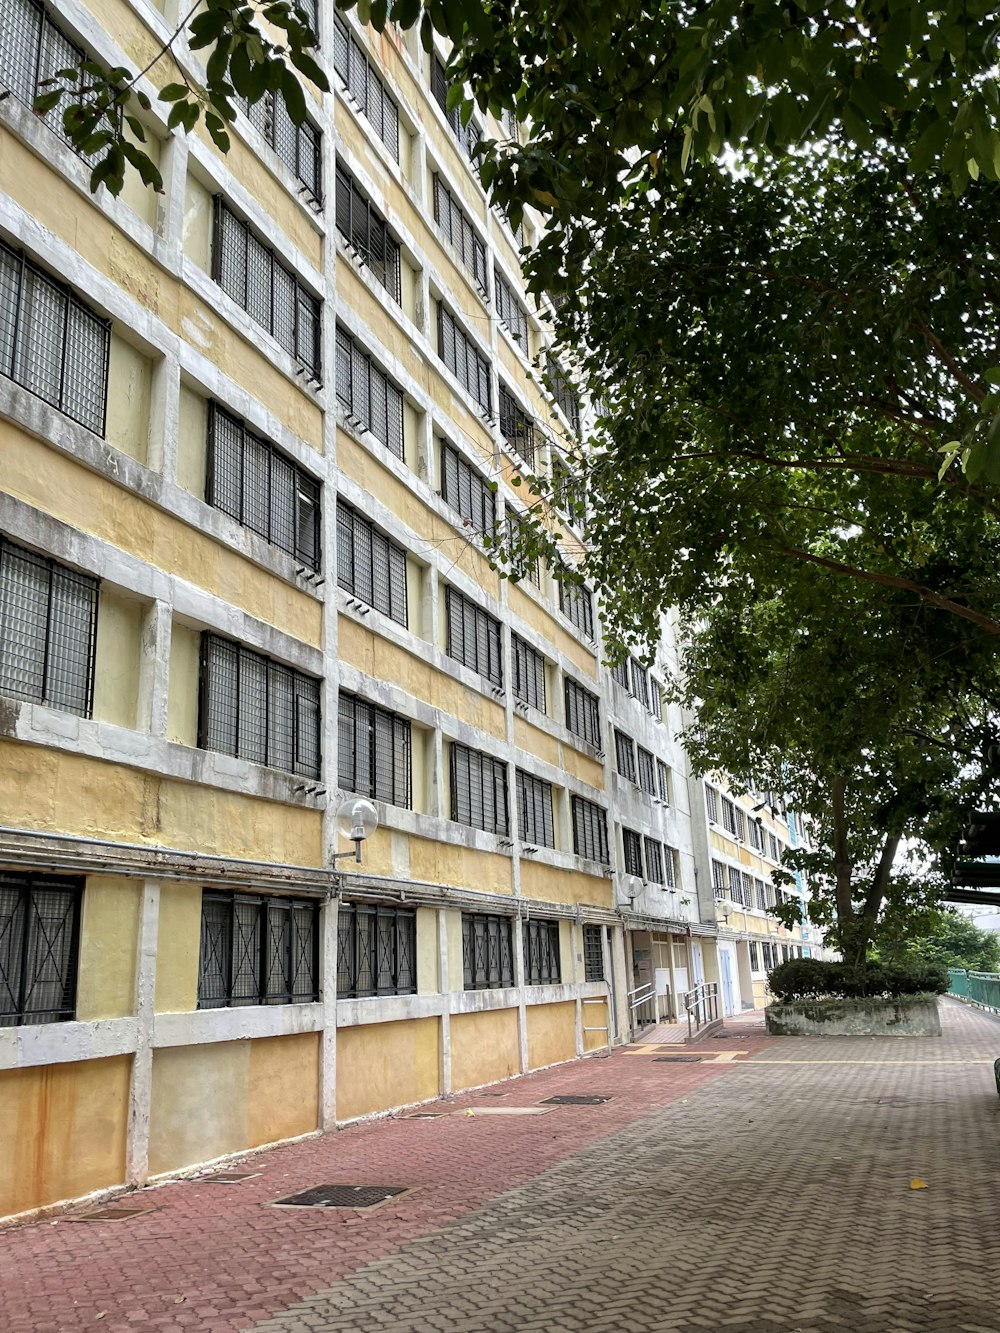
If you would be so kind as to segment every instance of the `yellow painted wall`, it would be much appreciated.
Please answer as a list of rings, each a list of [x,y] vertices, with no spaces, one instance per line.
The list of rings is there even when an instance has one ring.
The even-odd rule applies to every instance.
[[[455,1091],[499,1081],[519,1072],[518,1026],[516,1008],[452,1015],[450,1021],[452,1086]]]
[[[462,923],[462,915],[460,911],[450,911],[445,913],[449,990],[459,990],[463,988],[464,980],[464,957]]]
[[[106,584],[101,587],[98,617],[94,683],[93,715],[96,719],[129,728],[136,727],[139,674],[139,663],[143,606],[139,601],[121,596]]]
[[[80,1020],[127,1016],[135,1012],[134,988],[136,956],[141,904],[141,884],[122,877],[87,876],[82,904],[76,1016]]]
[[[517,747],[555,766],[559,766],[561,761],[559,742],[551,734],[515,715],[514,722],[514,742]]]
[[[256,1039],[250,1042],[249,1078],[249,1146],[253,1147],[312,1132],[319,1126],[320,1033],[303,1033],[276,1037]]]
[[[337,1029],[337,1118],[341,1121],[434,1098],[440,1091],[440,1026],[437,1017]]]
[[[575,1033],[576,1007],[574,1001],[529,1006],[526,1011],[528,1043],[528,1065],[533,1069],[573,1059],[576,1055]]]
[[[167,739],[190,746],[196,746],[198,741],[200,646],[200,632],[174,619],[171,630],[167,719]]]
[[[583,675],[592,679],[596,676],[597,662],[594,653],[535,602],[530,596],[515,585],[509,585],[508,602],[511,614],[530,625],[556,647],[575,664]],[[559,596],[555,593],[556,602]]]
[[[201,885],[164,881],[160,890],[157,943],[157,964],[154,999],[154,1011],[178,1013],[196,1010],[203,892]]]
[[[129,1084],[131,1057],[117,1057],[0,1072],[0,1217],[120,1184],[124,1181]]]
[[[143,463],[147,461],[152,366],[150,360],[113,331],[110,344],[109,369],[109,387],[105,438],[107,443]]]
[[[434,908],[416,908],[416,943],[418,994],[433,994],[440,991],[438,936],[438,914]]]
[[[590,1027],[594,1028],[608,1023],[608,1007],[606,1002],[587,1002],[582,1007],[582,1019],[584,1028]],[[584,1051],[591,1051],[605,1047],[607,1043],[607,1034],[603,1031],[585,1031],[583,1033]]]
[[[204,498],[206,483],[207,456],[208,403],[206,398],[182,382],[179,397],[177,452],[177,483],[199,498]]]
[[[521,891],[525,898],[566,904],[579,902],[585,904],[599,906],[613,906],[611,879],[603,876],[598,877],[547,865],[522,856],[521,865]]]
[[[409,841],[409,855],[411,876],[414,880],[445,884],[488,892],[504,894],[512,893],[512,864],[510,858],[460,846],[411,837]]]
[[[156,1049],[153,1056],[149,1151],[149,1172],[156,1175],[240,1151],[250,1145],[248,1091],[251,1042],[243,1041]]]
[[[598,790],[604,790],[604,769],[600,762],[579,750],[569,743],[561,744],[562,767],[579,780]]]

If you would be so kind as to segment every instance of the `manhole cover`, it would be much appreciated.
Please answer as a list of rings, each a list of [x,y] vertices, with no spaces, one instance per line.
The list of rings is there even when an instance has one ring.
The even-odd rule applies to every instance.
[[[275,1201],[277,1205],[295,1207],[318,1207],[366,1209],[372,1208],[406,1192],[408,1187],[372,1185],[354,1185],[322,1184]]]
[[[95,1210],[87,1214],[67,1217],[65,1221],[84,1223],[114,1221],[124,1221],[154,1211],[152,1208],[124,1208],[109,1207]]]
[[[206,1183],[230,1184],[239,1182],[259,1176],[261,1172],[220,1172],[200,1178]]]
[[[719,1034],[713,1034],[710,1038],[711,1040],[726,1041],[739,1041],[748,1040],[748,1034],[731,1034],[721,1033]]]
[[[611,1095],[557,1095],[543,1101],[540,1105],[598,1105],[603,1104],[611,1100]]]
[[[702,1058],[700,1055],[692,1055],[675,1055],[654,1057],[653,1062],[658,1063],[700,1062]]]
[[[442,1112],[415,1112],[402,1117],[408,1119],[432,1119],[441,1118],[448,1113]]]
[[[479,1118],[493,1116],[539,1116],[551,1113],[551,1108],[540,1106],[478,1106],[474,1108],[460,1109],[450,1113],[455,1116],[462,1116],[470,1118]]]

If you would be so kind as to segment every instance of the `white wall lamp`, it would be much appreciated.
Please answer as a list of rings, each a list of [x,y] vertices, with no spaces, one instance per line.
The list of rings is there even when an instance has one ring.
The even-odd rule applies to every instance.
[[[371,836],[378,826],[378,814],[374,805],[369,801],[359,798],[349,798],[338,807],[335,818],[337,831],[341,839],[354,841],[354,852],[335,852],[331,858],[334,865],[340,860],[352,856],[357,863],[362,861],[361,844]]]

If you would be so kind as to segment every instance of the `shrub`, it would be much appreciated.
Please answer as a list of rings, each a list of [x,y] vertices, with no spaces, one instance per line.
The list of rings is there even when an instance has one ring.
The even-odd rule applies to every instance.
[[[946,992],[949,981],[946,969],[936,964],[894,964],[870,962],[861,967],[841,962],[828,962],[815,959],[799,958],[778,965],[769,975],[768,982],[773,997],[780,1002],[826,998],[893,998],[910,995]]]

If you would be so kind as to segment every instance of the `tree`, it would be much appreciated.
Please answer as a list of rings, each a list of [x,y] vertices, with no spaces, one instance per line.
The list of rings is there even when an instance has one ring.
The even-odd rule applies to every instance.
[[[935,964],[948,968],[959,968],[987,972],[996,971],[1000,965],[1000,934],[977,926],[971,918],[952,908],[930,910],[920,932],[915,938],[910,931],[903,934],[896,947],[896,952],[906,960]],[[884,947],[879,951],[885,954],[890,953]]]

